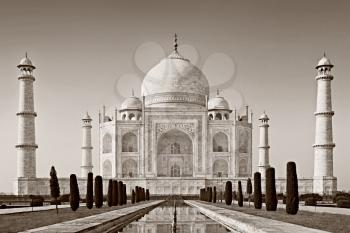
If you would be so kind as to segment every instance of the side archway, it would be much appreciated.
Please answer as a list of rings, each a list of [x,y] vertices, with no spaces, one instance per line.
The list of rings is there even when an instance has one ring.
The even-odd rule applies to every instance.
[[[213,152],[228,152],[228,137],[225,133],[221,132],[217,132],[213,137]]]
[[[214,162],[213,167],[213,173],[214,177],[228,177],[228,163],[223,159],[218,159]]]
[[[130,132],[129,132],[125,134],[124,134],[122,138],[122,152],[138,152],[138,146],[137,137],[134,133]]]
[[[248,164],[247,159],[244,158],[240,160],[239,163],[239,176],[245,176],[247,174],[248,170]]]
[[[103,153],[111,153],[112,151],[112,136],[108,133],[106,133],[103,137]]]
[[[103,164],[102,169],[102,173],[103,177],[108,177],[108,178],[112,177],[112,164],[110,160],[108,159],[104,161]]]
[[[125,177],[136,177],[137,175],[137,162],[135,160],[131,159],[126,159],[122,164],[122,176]]]

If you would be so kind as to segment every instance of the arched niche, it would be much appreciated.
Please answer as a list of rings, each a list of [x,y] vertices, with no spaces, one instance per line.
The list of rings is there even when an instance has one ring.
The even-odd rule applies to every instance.
[[[122,136],[122,152],[138,152],[138,142],[137,137],[134,133],[130,132],[126,133]]]
[[[112,136],[108,133],[106,133],[103,137],[103,153],[111,153],[112,151]]]
[[[216,159],[213,165],[213,173],[214,177],[227,177],[228,175],[228,163],[223,159]]]
[[[126,159],[122,164],[122,176],[125,177],[136,177],[138,173],[137,170],[137,162],[135,160],[131,159]]]
[[[228,137],[225,133],[221,132],[217,132],[213,137],[213,152],[228,152],[229,142]]]
[[[108,177],[108,178],[112,177],[112,164],[110,160],[108,159],[106,159],[103,163],[102,169],[102,173],[103,177]]]

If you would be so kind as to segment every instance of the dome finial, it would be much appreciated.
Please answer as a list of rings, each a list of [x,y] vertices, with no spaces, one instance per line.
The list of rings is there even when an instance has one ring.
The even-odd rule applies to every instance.
[[[174,51],[178,52],[177,51],[178,46],[177,41],[177,35],[175,32],[174,39]]]
[[[134,96],[134,89],[132,87],[132,96]]]
[[[26,51],[25,56],[27,58],[28,58],[27,53]]]
[[[324,50],[323,58],[324,57],[326,57],[326,54]]]
[[[218,88],[217,90],[217,96],[221,95],[220,94],[220,90]]]

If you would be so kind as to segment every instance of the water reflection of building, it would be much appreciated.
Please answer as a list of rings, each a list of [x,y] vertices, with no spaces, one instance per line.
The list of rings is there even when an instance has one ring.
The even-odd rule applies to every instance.
[[[177,216],[176,233],[227,233],[226,228],[214,221],[201,214],[195,209],[187,206],[177,207]],[[168,207],[158,207],[150,212],[140,219],[130,224],[123,229],[123,233],[164,233],[171,232],[171,225],[173,218],[174,208]]]

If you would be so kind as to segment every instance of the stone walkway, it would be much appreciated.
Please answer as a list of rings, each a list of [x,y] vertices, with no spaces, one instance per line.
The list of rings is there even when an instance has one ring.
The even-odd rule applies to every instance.
[[[314,212],[319,213],[326,213],[335,214],[346,215],[350,215],[350,208],[341,208],[333,207],[317,206],[316,208],[313,206],[305,206],[305,205],[301,203],[299,206],[299,210],[304,211]],[[280,203],[279,202],[277,208],[281,208],[285,209],[287,205]],[[244,202],[244,205],[248,206],[248,202]],[[236,201],[233,202],[235,203],[233,204],[238,205],[238,202]],[[254,202],[251,202],[250,205],[253,206],[254,206]],[[264,202],[263,205],[264,206],[265,206]]]
[[[132,215],[143,210],[148,209],[150,210],[164,201],[151,201],[153,202],[138,205],[112,211],[96,215],[86,217],[64,222],[42,227],[21,232],[24,233],[63,233],[86,232],[103,232],[107,229],[110,229],[117,224],[121,222],[125,223],[128,219],[132,218]]]
[[[7,214],[11,214],[27,212],[31,212],[42,211],[47,210],[56,209],[56,206],[54,205],[49,205],[45,206],[33,207],[33,209],[32,211],[32,207],[24,207],[16,208],[0,209],[0,215]],[[69,205],[58,205],[59,210],[60,209],[63,208],[67,208],[71,206]]]
[[[273,233],[277,232],[282,233],[324,233],[327,231],[323,231],[316,229],[309,228],[293,224],[284,222],[251,215],[236,211],[222,208],[206,204],[201,202],[195,201],[184,201],[189,205],[199,209],[201,213],[214,220],[237,232],[246,233],[254,232],[259,233]]]

